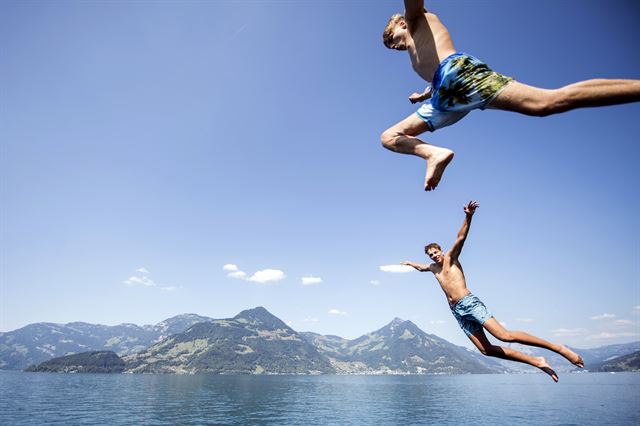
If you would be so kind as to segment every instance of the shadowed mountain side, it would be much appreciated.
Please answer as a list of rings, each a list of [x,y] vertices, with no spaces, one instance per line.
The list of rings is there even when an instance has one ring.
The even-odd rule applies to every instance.
[[[122,356],[142,350],[172,334],[182,332],[195,323],[212,320],[210,318],[192,314],[183,314],[165,320],[155,325],[140,326],[133,324],[123,324],[112,326],[74,322],[65,324],[43,323],[34,323],[13,331],[0,333],[0,369],[17,370],[57,357],[89,351],[112,351]]]
[[[589,367],[591,371],[604,372],[640,372],[640,351],[639,351],[623,356],[613,358],[599,363],[595,363]]]
[[[92,351],[55,358],[37,365],[33,365],[26,369],[27,372],[49,372],[72,373],[123,373],[125,366],[125,362],[112,351]]]
[[[294,374],[318,374],[335,372],[328,359],[320,354],[317,349],[279,319],[261,307],[244,311],[230,319],[223,319],[194,325],[185,332],[172,336],[142,352],[125,357],[128,372],[143,373],[221,373],[226,374],[241,373]]]

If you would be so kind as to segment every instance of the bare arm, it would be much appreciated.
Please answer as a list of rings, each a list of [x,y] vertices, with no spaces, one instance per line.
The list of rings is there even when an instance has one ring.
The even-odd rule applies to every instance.
[[[471,201],[466,205],[464,206],[465,218],[463,224],[460,229],[457,236],[456,240],[452,246],[448,253],[452,260],[457,260],[461,252],[463,246],[468,234],[472,218],[475,211],[479,205],[476,201]]]
[[[405,8],[405,13],[404,15],[406,20],[409,21],[423,15],[427,11],[424,7],[424,0],[404,0]]]
[[[409,261],[408,261],[401,262],[401,266],[402,265],[410,266],[421,272],[425,272],[430,271],[430,265],[423,264],[419,264],[414,262]]]

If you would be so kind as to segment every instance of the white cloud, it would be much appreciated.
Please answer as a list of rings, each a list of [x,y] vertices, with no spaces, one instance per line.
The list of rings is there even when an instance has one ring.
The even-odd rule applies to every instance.
[[[304,285],[311,285],[318,284],[323,282],[322,278],[318,277],[308,276],[307,277],[303,277],[301,278],[303,286]]]
[[[590,317],[590,319],[595,320],[611,319],[616,317],[616,315],[615,314],[603,313],[603,314]]]
[[[615,320],[614,323],[616,325],[624,326],[631,325],[635,325],[634,321],[622,319],[618,319],[620,320]]]
[[[266,269],[257,271],[249,277],[247,273],[239,269],[237,265],[229,263],[223,266],[223,270],[228,272],[227,276],[232,278],[250,281],[260,283],[274,282],[279,281],[285,278],[285,275],[283,271],[276,269]]]
[[[578,336],[586,334],[589,330],[582,328],[575,328],[571,329],[567,328],[560,328],[550,331],[557,337],[563,337]]]
[[[447,322],[443,320],[432,320],[431,319],[430,324],[435,325],[444,324]]]
[[[319,322],[319,319],[315,317],[308,317],[304,319],[303,322],[311,322],[316,323],[314,322]]]
[[[250,277],[248,279],[249,281],[261,283],[274,282],[280,281],[286,277],[283,271],[275,269],[263,269],[265,270],[260,270],[256,272]]]
[[[142,267],[135,270],[135,272],[138,272],[144,274],[150,274],[150,273],[146,268]]]
[[[370,283],[371,284],[375,286],[378,286],[382,283],[378,280],[371,280]]]
[[[338,315],[342,316],[347,315],[347,313],[334,308],[329,310],[328,313],[332,315]]]
[[[640,313],[640,305],[637,305],[633,307],[632,310],[635,313]]]
[[[246,273],[242,271],[233,271],[235,272],[231,272],[227,275],[230,277],[238,279],[243,279],[246,277]]]
[[[136,276],[132,276],[123,282],[126,284],[130,286],[136,285],[140,285],[148,287],[155,287],[157,284],[152,280],[145,276],[140,277]]]
[[[621,337],[633,337],[638,335],[638,333],[626,332],[615,333],[607,332],[602,332],[597,334],[585,337],[586,340],[598,340],[611,339]]]
[[[161,287],[161,290],[169,292],[174,291],[178,288],[175,286],[164,286],[166,287]]]
[[[528,323],[530,323],[534,321],[532,318],[516,318],[516,321]]]
[[[406,265],[394,264],[390,264],[392,265],[385,265],[379,266],[379,269],[384,272],[397,273],[406,273],[414,271],[414,268],[411,267]]]

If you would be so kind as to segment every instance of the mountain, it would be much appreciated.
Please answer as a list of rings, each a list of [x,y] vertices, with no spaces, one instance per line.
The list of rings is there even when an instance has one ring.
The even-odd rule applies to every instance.
[[[627,355],[617,357],[603,361],[597,364],[593,364],[590,368],[591,371],[606,372],[640,372],[640,350]]]
[[[315,374],[335,372],[328,359],[320,354],[317,349],[296,332],[261,306],[257,308],[243,311],[233,318],[216,320],[195,324],[184,332],[171,336],[141,352],[127,356],[123,359],[127,363],[126,371],[136,373],[207,373],[230,374],[245,373],[264,374]]]
[[[378,374],[382,373],[405,374],[425,374],[495,373],[508,371],[492,360],[465,348],[454,345],[434,335],[427,334],[410,321],[405,321],[397,318],[384,327],[353,340],[348,340],[335,336],[324,336],[313,333],[303,333],[304,337],[318,348],[320,352],[328,357],[339,373],[357,373]]]
[[[212,320],[210,318],[192,314],[185,314],[173,317],[154,325],[139,326],[134,324],[124,324],[113,326],[91,324],[80,322],[74,322],[66,324],[42,323],[31,324],[16,330],[0,334],[0,369],[17,370],[54,358],[80,352],[110,350],[120,355],[126,355],[146,348],[152,344],[172,334],[183,331],[195,323]]]
[[[33,365],[26,369],[27,372],[50,372],[73,373],[122,373],[124,369],[125,364],[121,358],[112,351],[92,351],[55,358],[44,362],[37,365]]]
[[[473,373],[532,372],[539,371],[527,365],[483,356],[477,351],[454,345],[439,337],[420,330],[414,323],[397,318],[382,328],[352,340],[332,335],[324,335],[308,332],[298,333],[262,307],[241,311],[234,318],[214,319],[193,314],[178,315],[154,325],[139,326],[132,324],[113,326],[96,325],[79,322],[65,324],[37,323],[6,333],[0,333],[0,369],[19,369],[57,357],[92,351],[111,351],[123,358],[126,372],[153,373],[196,373],[205,372],[221,374],[248,373],[281,374],[450,374]],[[627,344],[606,346],[592,349],[573,349],[584,358],[587,370],[599,369],[604,361],[615,361],[617,366],[604,368],[635,368],[635,358],[616,359],[640,351],[640,341]],[[509,346],[535,356],[545,356],[557,372],[573,371],[575,367],[563,358],[553,353],[542,349],[514,344]]]

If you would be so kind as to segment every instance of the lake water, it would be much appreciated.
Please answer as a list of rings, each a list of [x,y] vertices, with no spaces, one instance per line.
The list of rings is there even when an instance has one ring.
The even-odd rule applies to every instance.
[[[112,375],[0,372],[0,425],[90,424],[95,425],[255,424],[412,425],[422,424],[445,425],[523,425],[640,425],[640,373],[563,374],[556,385],[544,374],[432,376],[244,376]]]

